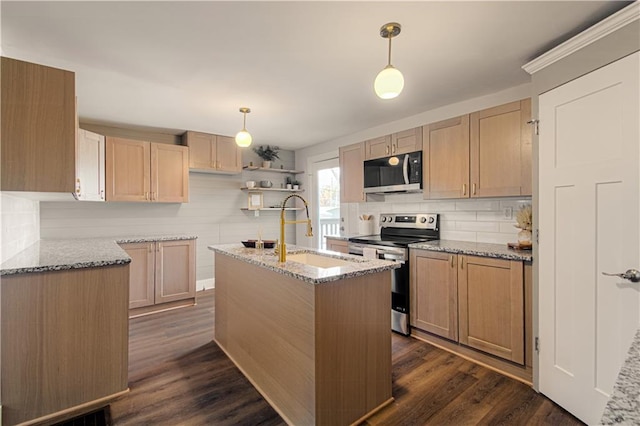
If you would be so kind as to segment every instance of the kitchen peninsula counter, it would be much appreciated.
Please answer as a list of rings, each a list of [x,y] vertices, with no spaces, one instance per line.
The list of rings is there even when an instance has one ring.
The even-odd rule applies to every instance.
[[[397,267],[393,262],[357,257],[288,246],[287,256],[302,252],[342,259],[347,265],[320,268],[289,260],[281,265],[271,249],[265,249],[264,253],[235,244],[210,246],[215,253],[215,341],[287,423],[308,425],[321,424],[346,425],[357,423],[393,401],[391,393],[391,269]]]
[[[196,239],[196,236],[188,235],[148,235],[144,236],[128,236],[103,238],[39,240],[0,265],[0,276],[29,273],[102,267],[127,264],[131,262],[131,258],[127,254],[118,244],[141,242],[166,241]]]

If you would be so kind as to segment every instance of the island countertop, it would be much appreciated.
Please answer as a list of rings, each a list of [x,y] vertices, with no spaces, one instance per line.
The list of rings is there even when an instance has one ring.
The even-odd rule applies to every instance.
[[[394,269],[400,267],[399,263],[384,260],[363,258],[363,257],[344,254],[338,255],[332,252],[290,245],[287,246],[287,255],[306,253],[312,253],[349,261],[348,265],[325,268],[320,268],[289,260],[285,263],[279,263],[278,258],[273,249],[266,249],[261,253],[252,248],[246,248],[241,244],[208,245],[210,250],[280,273],[311,284],[319,284]]]
[[[144,236],[131,236],[96,238],[51,240],[39,240],[14,256],[2,263],[0,270],[0,276],[30,273],[88,268],[127,264],[131,262],[131,258],[127,254],[118,244],[129,243],[197,239],[194,235],[160,235],[154,236],[146,235]]]

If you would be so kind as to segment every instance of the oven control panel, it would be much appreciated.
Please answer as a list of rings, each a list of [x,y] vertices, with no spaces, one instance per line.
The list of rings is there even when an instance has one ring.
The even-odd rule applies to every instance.
[[[418,213],[407,214],[387,213],[380,214],[380,226],[384,227],[399,228],[422,229],[426,229],[437,230],[439,226],[438,214]]]

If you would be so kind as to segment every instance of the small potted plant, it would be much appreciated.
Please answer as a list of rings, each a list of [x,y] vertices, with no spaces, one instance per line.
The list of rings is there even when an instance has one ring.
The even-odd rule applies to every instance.
[[[292,186],[293,190],[298,190],[301,184],[301,182],[295,179],[293,179],[291,183],[292,183]]]
[[[280,159],[278,153],[280,149],[278,146],[274,146],[266,145],[266,147],[261,145],[252,149],[263,161],[262,168],[271,168],[271,162],[276,159]]]
[[[517,228],[522,229],[518,234],[518,241],[522,246],[531,245],[532,229],[532,206],[528,204],[521,207],[519,211],[516,213],[516,217],[517,225],[513,225]]]
[[[287,189],[292,189],[292,185],[293,181],[291,177],[289,176],[287,176],[285,180],[286,188]]]

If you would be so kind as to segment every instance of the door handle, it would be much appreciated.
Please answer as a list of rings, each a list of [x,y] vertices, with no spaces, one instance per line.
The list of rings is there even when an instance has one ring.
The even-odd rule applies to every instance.
[[[615,276],[624,279],[628,280],[635,283],[640,282],[640,271],[635,269],[630,269],[623,273],[610,273],[602,272],[603,275],[608,276]]]

